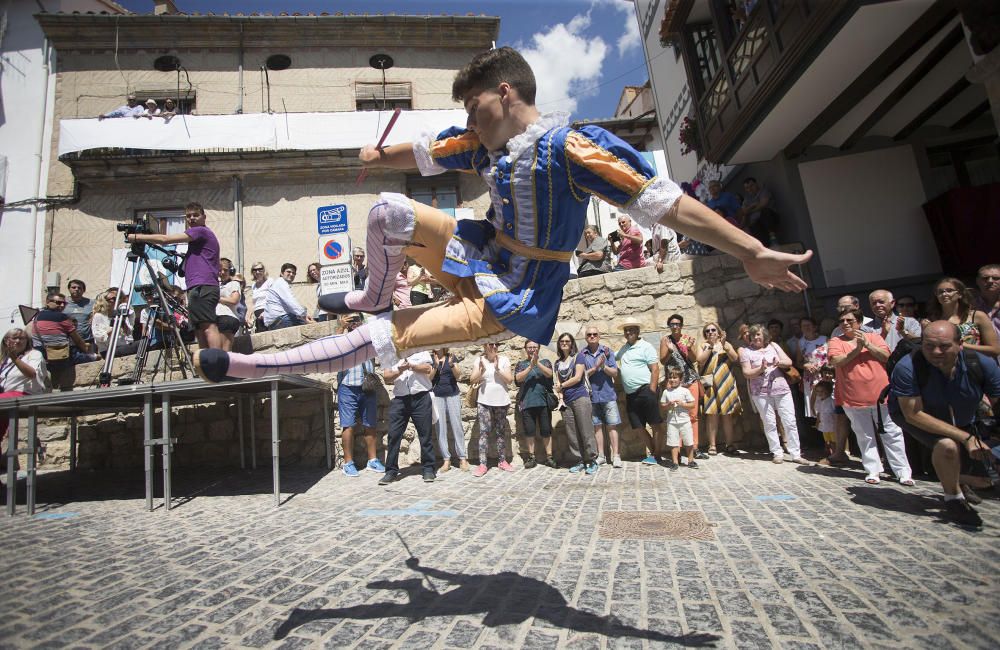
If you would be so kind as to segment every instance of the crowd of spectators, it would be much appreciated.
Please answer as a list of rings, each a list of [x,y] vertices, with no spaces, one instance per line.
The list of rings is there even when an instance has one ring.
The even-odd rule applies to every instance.
[[[908,433],[918,425],[934,430],[919,407],[913,425],[913,403],[903,397],[921,389],[921,382],[913,380],[914,350],[922,349],[931,366],[938,367],[921,336],[926,328],[953,328],[955,342],[990,368],[978,398],[1000,399],[1000,322],[1000,266],[990,265],[980,270],[975,294],[953,277],[936,282],[925,320],[919,319],[913,297],[902,314],[891,291],[881,289],[870,292],[865,316],[855,295],[838,298],[836,318],[819,323],[813,316],[731,325],[737,336],[732,341],[719,323],[705,323],[698,332],[685,331],[681,314],[670,314],[656,346],[653,333],[642,334],[640,320],[629,316],[619,325],[624,340],[616,351],[602,341],[598,329],[587,325],[583,347],[568,333],[556,337],[554,361],[541,357],[538,342],[525,341],[522,356],[515,364],[491,342],[472,359],[468,405],[475,405],[479,432],[474,466],[468,464],[460,414],[459,361],[447,348],[425,358],[409,358],[385,372],[385,382],[393,384],[389,455],[394,464],[400,434],[408,418],[418,427],[424,480],[434,480],[437,455],[444,459],[440,471],[450,471],[452,453],[479,478],[487,473],[493,453],[501,471],[515,471],[507,451],[512,433],[507,416],[513,404],[525,448],[524,467],[558,466],[553,454],[552,411],[561,410],[570,473],[597,475],[602,465],[622,468],[620,437],[624,434],[644,442],[645,452],[637,462],[670,470],[699,469],[699,463],[721,453],[738,457],[748,452],[750,422],[744,417],[742,441],[736,437],[741,415],[760,420],[770,461],[810,465],[801,448],[814,448],[820,465],[844,466],[852,462],[848,452],[855,448],[865,482],[875,485],[891,474],[901,486],[914,486],[914,464],[919,462],[918,436]],[[971,488],[987,488],[999,480],[991,465],[980,462],[979,475],[968,466],[987,458],[990,444],[962,439],[943,452],[933,446],[941,438],[923,435],[923,445],[935,450],[933,465],[920,466],[920,474],[940,476],[948,502],[946,512],[958,523],[973,524],[979,519],[969,502],[977,498]],[[898,388],[903,411],[887,397],[894,364],[910,371],[909,387]],[[586,236],[599,252],[601,238],[591,229]],[[951,471],[946,463],[964,453],[968,455]],[[431,434],[432,420],[438,423],[437,450]],[[345,463],[345,475],[357,476],[355,465]],[[396,471],[382,482],[399,479]],[[959,360],[959,368],[976,366]],[[856,447],[847,444],[852,431]],[[619,410],[623,402],[627,424]],[[987,399],[978,408],[990,408]]]

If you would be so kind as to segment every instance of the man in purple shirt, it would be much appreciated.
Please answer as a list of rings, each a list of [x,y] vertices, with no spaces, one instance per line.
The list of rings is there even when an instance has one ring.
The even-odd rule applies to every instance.
[[[189,203],[185,208],[185,217],[188,228],[182,233],[170,235],[152,234],[131,234],[126,237],[130,243],[149,243],[161,245],[185,243],[189,244],[184,264],[185,278],[187,289],[187,306],[191,324],[195,327],[196,335],[200,348],[222,349],[222,339],[217,326],[216,308],[220,296],[218,278],[220,251],[218,240],[213,232],[205,225],[206,217],[203,207],[198,203]]]

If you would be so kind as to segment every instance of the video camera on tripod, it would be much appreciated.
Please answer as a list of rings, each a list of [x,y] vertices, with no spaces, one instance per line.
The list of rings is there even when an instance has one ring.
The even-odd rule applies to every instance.
[[[178,323],[186,319],[186,310],[175,298],[164,291],[166,278],[157,272],[151,262],[146,248],[152,248],[164,254],[164,258],[157,261],[157,266],[183,277],[183,255],[153,243],[130,242],[129,235],[157,233],[149,213],[144,213],[131,221],[116,224],[116,230],[123,233],[130,248],[127,257],[132,269],[132,280],[126,285],[124,275],[119,286],[132,286],[143,295],[146,306],[144,316],[148,325],[136,352],[136,362],[131,376],[120,379],[119,385],[136,383],[140,380],[148,352],[152,343],[152,332],[157,329],[157,323],[162,323],[166,330],[162,343],[164,351],[172,351],[175,355],[182,375],[186,378],[193,366]],[[116,303],[109,348],[98,381],[100,387],[110,386],[118,339],[124,320],[130,317],[129,310]],[[124,292],[119,292],[118,300],[122,301]],[[164,359],[162,352],[156,366]],[[153,376],[157,372],[154,365]]]

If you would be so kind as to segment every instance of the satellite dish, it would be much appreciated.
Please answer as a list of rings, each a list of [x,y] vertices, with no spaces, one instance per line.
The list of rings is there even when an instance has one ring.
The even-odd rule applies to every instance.
[[[375,54],[369,60],[370,66],[376,69],[384,70],[392,68],[394,64],[393,58],[386,54]]]
[[[153,66],[157,71],[166,72],[170,72],[178,70],[181,68],[181,63],[178,57],[171,55],[166,55],[159,57],[154,61]]]
[[[275,54],[267,58],[266,63],[266,67],[271,70],[277,71],[284,70],[290,67],[291,63],[291,59],[289,56],[282,54]]]

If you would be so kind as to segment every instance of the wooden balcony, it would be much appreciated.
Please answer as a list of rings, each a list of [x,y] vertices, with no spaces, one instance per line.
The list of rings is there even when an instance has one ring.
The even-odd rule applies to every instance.
[[[856,4],[848,0],[761,0],[724,54],[723,60],[711,81],[700,91],[698,82],[690,84],[696,89],[696,104],[704,157],[711,162],[725,163],[748,133],[786,89],[823,43],[835,34],[838,21],[842,20]],[[693,77],[693,67],[688,60],[689,79]],[[685,60],[689,57],[690,49],[685,46]]]

